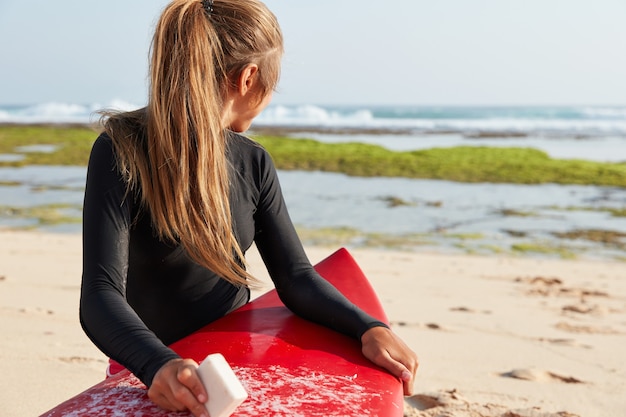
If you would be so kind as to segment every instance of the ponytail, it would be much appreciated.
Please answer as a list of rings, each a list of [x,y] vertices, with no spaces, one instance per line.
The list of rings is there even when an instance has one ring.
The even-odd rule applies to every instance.
[[[252,278],[245,270],[243,253],[237,242],[233,231],[229,197],[229,166],[226,156],[226,126],[222,126],[222,102],[231,83],[248,63],[258,64],[262,93],[267,94],[277,84],[279,63],[282,52],[282,36],[275,18],[260,1],[252,0],[214,0],[210,15],[199,0],[175,0],[165,8],[157,25],[152,44],[150,70],[150,94],[147,108],[139,111],[108,116],[104,126],[115,146],[119,168],[127,181],[129,190],[136,189],[141,197],[142,204],[150,214],[153,227],[160,238],[167,241],[179,241],[192,259],[235,285],[245,285]]]

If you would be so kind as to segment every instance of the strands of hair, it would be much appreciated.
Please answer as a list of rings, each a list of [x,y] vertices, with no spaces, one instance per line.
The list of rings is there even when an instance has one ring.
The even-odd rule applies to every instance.
[[[104,114],[104,129],[112,139],[116,151],[118,167],[126,179],[129,193],[140,197],[142,206],[151,216],[153,227],[160,238],[181,244],[193,260],[236,285],[248,285],[255,280],[245,270],[244,257],[233,232],[229,198],[229,168],[226,156],[227,126],[222,126],[222,101],[230,85],[246,65],[253,63],[259,65],[259,81],[261,98],[273,89],[278,81],[283,45],[282,35],[275,16],[261,2],[254,0],[227,0],[211,2],[211,18],[207,19],[205,3],[195,0],[175,0],[165,8],[157,25],[152,43],[150,74],[150,94],[147,108],[132,112]]]

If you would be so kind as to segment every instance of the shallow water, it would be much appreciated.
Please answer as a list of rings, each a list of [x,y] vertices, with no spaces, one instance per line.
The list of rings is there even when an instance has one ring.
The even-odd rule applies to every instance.
[[[26,207],[59,203],[70,204],[82,204],[86,172],[85,167],[39,166],[27,166],[18,168],[4,167],[0,168],[0,182],[16,182],[22,184],[17,186],[0,186],[0,206],[8,206]]]
[[[613,136],[586,138],[565,137],[553,138],[537,136],[515,137],[471,138],[460,133],[411,135],[407,134],[383,134],[377,135],[361,134],[331,134],[315,132],[309,133],[304,132],[297,135],[297,137],[309,138],[328,143],[357,142],[379,145],[394,151],[406,151],[436,148],[445,148],[459,146],[517,147],[538,149],[544,151],[551,157],[557,159],[583,159],[602,162],[626,162],[626,138]]]
[[[620,208],[626,203],[625,193],[621,189],[606,187],[584,186],[494,184],[488,183],[469,184],[445,181],[390,178],[356,178],[339,174],[290,171],[280,173],[286,200],[295,223],[315,227],[351,227],[369,232],[400,233],[428,233],[445,231],[455,233],[496,233],[501,229],[512,229],[524,231],[563,231],[575,228],[607,228],[626,232],[626,218],[611,217],[608,213],[601,213],[590,211],[567,211],[567,207],[585,208],[590,210],[605,207]],[[393,196],[405,201],[407,205],[390,208],[383,198]],[[528,216],[502,216],[501,210],[508,210],[529,213]]]
[[[626,253],[623,249],[586,241],[562,241],[551,233],[572,231],[578,229],[601,229],[626,233],[626,217],[614,217],[601,209],[626,207],[626,193],[619,188],[588,186],[491,184],[487,183],[471,184],[434,180],[422,180],[399,178],[362,178],[333,173],[290,171],[278,171],[286,201],[295,224],[304,229],[337,228],[351,228],[364,235],[377,233],[400,236],[423,235],[424,241],[421,247],[474,252],[510,251],[513,244],[528,243],[567,247],[568,251],[584,252],[584,256],[599,257],[625,257]],[[76,216],[80,216],[86,171],[83,167],[59,167],[32,166],[21,168],[0,168],[0,182],[16,181],[22,185],[0,187],[0,207],[33,207],[60,203],[78,208]],[[29,227],[37,224],[36,219],[16,218],[5,210],[0,213],[0,227]],[[81,224],[61,224],[41,227],[47,231],[80,233]],[[403,204],[392,208],[389,204],[389,197]],[[358,245],[364,239],[356,237],[350,244]]]

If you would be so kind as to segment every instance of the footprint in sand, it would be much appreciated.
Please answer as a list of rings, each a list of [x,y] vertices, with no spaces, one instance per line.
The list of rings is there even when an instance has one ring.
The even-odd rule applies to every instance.
[[[577,384],[586,382],[571,376],[564,376],[550,371],[528,368],[523,369],[517,369],[500,374],[500,376],[510,378],[530,381],[539,382],[557,382]]]
[[[450,390],[430,393],[424,393],[418,394],[405,398],[405,403],[416,410],[426,410],[438,407],[447,407],[461,405],[467,405],[469,402],[462,396],[455,389]]]
[[[457,312],[472,313],[491,314],[491,311],[487,310],[481,310],[481,311],[473,309],[468,307],[461,306],[459,307],[453,307],[449,309],[450,311]]]
[[[405,401],[408,405],[417,410],[425,410],[445,405],[436,396],[424,394],[419,394],[405,399]]]
[[[27,314],[36,314],[53,315],[55,311],[38,307],[23,307],[25,308],[21,308],[18,310],[20,313]]]
[[[542,342],[549,343],[555,345],[573,347],[578,347],[587,349],[591,349],[592,346],[580,343],[573,339],[561,338],[539,338],[535,340]]]
[[[438,324],[434,323],[411,323],[403,321],[393,321],[389,323],[391,324],[391,326],[405,327],[424,328],[430,329],[433,330],[445,330],[443,327]]]
[[[572,324],[565,322],[558,322],[554,327],[560,330],[572,333],[595,334],[620,334],[620,332],[610,327],[604,326],[603,327],[599,326],[579,325]]]
[[[106,363],[106,361],[102,359],[98,359],[85,357],[75,356],[71,356],[73,357],[59,357],[58,360],[62,362],[73,364],[94,363]]]
[[[472,416],[489,417],[579,417],[581,416],[564,411],[554,413],[550,412],[543,412],[539,406],[535,407],[523,409],[513,409],[503,405],[491,403],[482,404],[470,401],[459,394],[456,389],[448,391],[443,391],[432,393],[419,394],[405,398],[404,417],[428,417],[459,416],[468,417]]]
[[[596,304],[592,305],[582,303],[576,304],[566,305],[562,307],[562,311],[567,314],[568,313],[591,315],[601,317],[605,316],[611,313],[615,313],[620,312],[603,306],[601,306]]]
[[[561,279],[553,277],[549,278],[538,276],[537,277],[527,278],[516,278],[514,282],[527,284],[528,288],[525,292],[530,295],[567,297],[580,299],[582,301],[590,297],[610,298],[609,294],[603,291],[584,288],[566,287]]]

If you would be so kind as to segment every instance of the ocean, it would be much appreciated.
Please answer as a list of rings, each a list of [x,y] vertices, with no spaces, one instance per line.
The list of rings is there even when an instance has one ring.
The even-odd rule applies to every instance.
[[[479,135],[484,133],[517,136],[535,136],[556,138],[575,137],[626,137],[626,106],[414,106],[393,106],[361,105],[339,106],[271,104],[255,121],[255,125],[290,126],[317,128],[339,128],[378,129],[419,134],[433,134],[462,133],[468,135]],[[96,111],[105,108],[129,110],[140,106],[120,100],[108,102],[84,104],[52,102],[29,105],[0,105],[0,123],[86,123],[97,120]]]
[[[323,106],[311,105],[293,106],[276,105],[268,107],[255,121],[253,126],[282,126],[302,129],[299,135],[327,142],[359,142],[376,144],[398,151],[425,149],[436,147],[469,146],[530,147],[546,151],[552,158],[583,159],[607,162],[617,162],[626,161],[626,106],[500,107],[380,106]]]
[[[589,137],[606,136],[626,136],[626,106],[620,107],[605,106],[601,107],[582,106],[578,107],[517,107],[401,106],[317,106],[313,105],[295,106],[274,105],[270,107],[257,119],[257,123],[288,126],[297,126],[352,127],[368,129],[386,129],[404,131],[414,133],[463,133],[469,135],[475,135],[483,133],[496,133],[516,135],[560,137],[579,136]]]
[[[324,243],[329,237],[318,231],[340,230],[344,240],[330,243],[351,246],[399,246],[415,250],[437,250],[479,253],[516,253],[521,250],[540,256],[575,256],[626,259],[626,217],[617,214],[626,207],[626,192],[616,187],[545,185],[474,184],[400,178],[357,178],[335,173],[278,171],[293,222],[302,230],[305,242]],[[361,142],[378,144],[394,150],[406,150],[455,146],[520,146],[541,149],[554,158],[571,158],[615,162],[626,162],[626,106],[497,107],[373,106],[355,106],[285,105],[275,104],[269,106],[255,121],[252,129],[273,126],[292,128],[298,135],[328,142]],[[40,225],[35,217],[11,215],[20,208],[62,205],[63,215],[80,216],[85,170],[79,167],[25,167],[21,168],[0,168],[0,183],[13,185],[0,185],[0,227],[34,227],[55,232],[80,232],[80,224]],[[30,106],[0,106],[0,123],[85,123],[95,120],[94,112],[104,107],[130,110],[137,107],[120,101],[101,105],[47,103]],[[599,231],[604,237],[598,241],[585,238]],[[396,199],[401,205],[389,204]]]
[[[502,146],[531,147],[543,150],[555,158],[576,158],[610,162],[620,162],[626,160],[626,106],[397,106],[356,105],[348,106],[294,105],[272,104],[254,121],[253,128],[273,126],[300,129],[300,135],[328,142],[354,141],[378,144],[393,150],[412,150],[436,147],[465,146]],[[75,103],[45,103],[29,105],[0,105],[0,123],[87,123],[97,121],[98,117],[97,111],[103,108],[125,110],[136,109],[138,105],[119,100],[106,103],[79,104]]]

